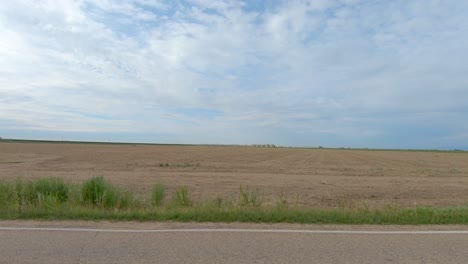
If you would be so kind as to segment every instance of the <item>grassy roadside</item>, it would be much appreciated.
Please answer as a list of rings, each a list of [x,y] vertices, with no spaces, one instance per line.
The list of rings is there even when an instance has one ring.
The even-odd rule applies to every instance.
[[[238,199],[232,201],[217,199],[213,201],[195,202],[191,200],[189,190],[183,187],[179,189],[170,197],[166,197],[164,186],[159,184],[154,186],[152,194],[147,200],[138,200],[134,198],[133,194],[117,188],[106,181],[101,177],[94,177],[79,185],[73,185],[56,178],[41,179],[33,181],[0,182],[0,219],[7,219],[88,220],[121,220],[154,221],[207,222],[247,222],[270,223],[347,224],[409,224],[413,225],[436,224],[468,224],[468,207],[438,208],[421,208],[409,209],[394,207],[388,207],[384,209],[348,208],[318,209],[290,206],[284,201],[278,201],[277,206],[262,206],[262,198],[259,193],[240,188]]]

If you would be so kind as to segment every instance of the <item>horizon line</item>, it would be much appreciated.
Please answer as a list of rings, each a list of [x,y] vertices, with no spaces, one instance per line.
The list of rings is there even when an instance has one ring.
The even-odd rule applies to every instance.
[[[140,142],[103,141],[77,140],[70,140],[38,139],[14,138],[4,138],[0,137],[0,142],[33,143],[49,143],[58,144],[62,143],[65,144],[69,143],[74,144],[93,144],[138,145],[151,145],[174,146],[215,146],[238,147],[246,147],[269,148],[286,148],[309,149],[317,149],[340,150],[357,150],[380,151],[410,151],[433,152],[448,152],[457,153],[468,152],[468,150],[462,149],[428,149],[406,148],[379,148],[357,147],[338,147],[314,146],[285,146],[273,144],[230,144],[208,143],[162,143]]]

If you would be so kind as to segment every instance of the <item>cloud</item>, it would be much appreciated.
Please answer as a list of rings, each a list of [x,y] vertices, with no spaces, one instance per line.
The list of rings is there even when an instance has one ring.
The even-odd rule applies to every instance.
[[[261,4],[241,1],[112,1],[102,0],[30,1],[8,1],[0,7],[0,131],[39,131],[41,135],[55,135],[61,131],[88,133],[126,133],[126,139],[138,140],[140,135],[145,135],[144,140],[196,143],[268,143],[299,145],[402,147],[468,147],[461,139],[467,130],[468,108],[467,52],[468,36],[467,4],[462,1],[362,1],[354,0],[276,1]],[[427,138],[415,144],[419,133],[428,133]]]

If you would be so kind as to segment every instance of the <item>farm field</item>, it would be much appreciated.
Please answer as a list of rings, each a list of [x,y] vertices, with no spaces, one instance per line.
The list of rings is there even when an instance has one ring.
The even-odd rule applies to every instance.
[[[182,186],[186,186],[194,200],[206,200],[218,197],[225,199],[237,199],[240,186],[262,193],[266,204],[273,204],[279,199],[286,199],[289,203],[309,207],[326,208],[346,206],[360,206],[379,207],[393,205],[404,207],[430,206],[437,207],[468,205],[468,153],[443,152],[394,151],[342,150],[324,149],[268,148],[221,146],[190,146],[106,144],[28,143],[0,142],[0,180],[31,179],[46,177],[59,177],[71,182],[81,182],[93,176],[103,176],[111,182],[141,195],[148,195],[155,183],[165,184],[169,193]]]

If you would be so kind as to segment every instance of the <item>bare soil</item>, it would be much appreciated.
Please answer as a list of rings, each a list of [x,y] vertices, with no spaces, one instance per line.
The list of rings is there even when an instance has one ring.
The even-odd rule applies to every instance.
[[[403,207],[427,206],[468,206],[468,153],[456,153],[401,151],[334,150],[324,149],[270,148],[215,146],[116,145],[100,144],[8,143],[0,141],[0,180],[28,179],[46,177],[60,177],[72,182],[80,182],[93,176],[103,176],[115,184],[136,192],[142,196],[150,193],[152,185],[159,182],[167,186],[169,194],[176,188],[185,185],[196,200],[211,199],[218,197],[236,199],[241,185],[252,191],[257,190],[263,194],[266,203],[273,204],[282,197],[287,199],[289,203],[324,208],[340,206],[379,206],[395,205]]]

